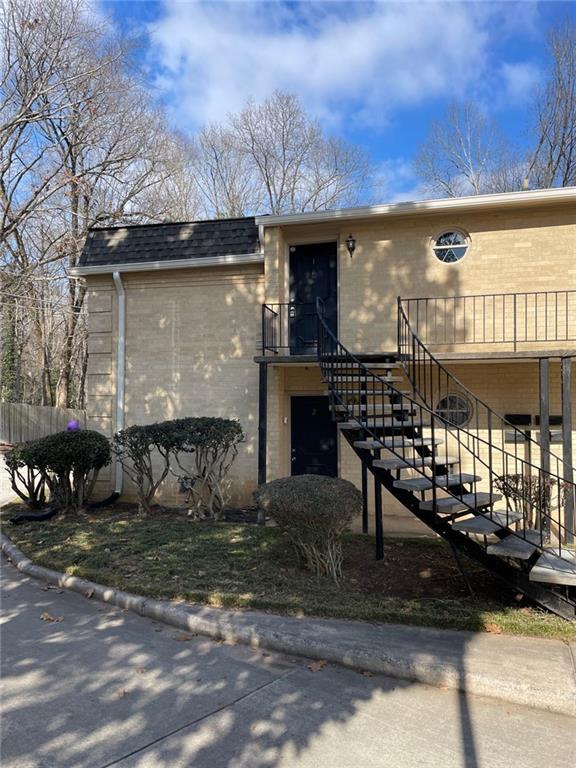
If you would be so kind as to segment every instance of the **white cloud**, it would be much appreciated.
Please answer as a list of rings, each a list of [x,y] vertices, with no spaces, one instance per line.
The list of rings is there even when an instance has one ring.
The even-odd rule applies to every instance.
[[[391,203],[422,200],[430,196],[422,183],[419,179],[412,162],[403,157],[395,157],[383,161],[376,167],[373,175],[374,181],[371,198],[378,203],[384,202]]]
[[[537,86],[542,82],[543,74],[539,68],[528,62],[523,62],[519,63],[504,63],[501,68],[502,79],[504,84],[504,92],[500,100],[505,102],[506,106],[522,106],[529,100]]]
[[[488,26],[495,11],[470,3],[385,3],[365,4],[343,3],[290,5],[273,3],[185,3],[167,0],[163,16],[150,27],[151,60],[156,72],[155,85],[171,104],[180,125],[193,129],[206,121],[222,119],[228,112],[237,110],[250,96],[260,100],[277,88],[297,93],[308,108],[327,124],[352,120],[364,125],[384,124],[395,108],[438,98],[456,98],[465,96],[478,85],[487,66]]]

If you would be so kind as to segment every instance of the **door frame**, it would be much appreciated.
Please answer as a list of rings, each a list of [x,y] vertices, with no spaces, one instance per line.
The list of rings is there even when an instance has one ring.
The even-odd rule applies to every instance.
[[[292,397],[326,397],[328,400],[328,396],[323,394],[323,389],[322,391],[310,389],[296,392],[286,393],[286,421],[287,429],[285,441],[285,445],[287,461],[287,471],[286,476],[292,476],[291,469],[292,433]],[[336,426],[336,461],[337,477],[341,478],[341,437],[340,432]]]
[[[339,335],[341,327],[340,302],[341,287],[340,276],[341,244],[342,244],[340,232],[335,233],[311,236],[292,237],[285,242],[284,257],[286,267],[284,271],[283,289],[284,301],[289,303],[290,299],[290,247],[295,246],[310,245],[326,243],[335,243],[336,247],[336,325]]]

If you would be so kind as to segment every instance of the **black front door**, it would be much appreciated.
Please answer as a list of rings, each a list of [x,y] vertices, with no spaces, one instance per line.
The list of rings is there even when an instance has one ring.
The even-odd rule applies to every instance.
[[[324,396],[292,396],[291,401],[291,475],[310,474],[325,475],[333,477],[337,477],[337,434],[336,425],[331,416],[328,397]]]
[[[289,310],[290,324],[290,346],[291,354],[314,354],[316,350],[317,334],[316,299],[320,298],[324,303],[325,318],[332,331],[336,334],[337,306],[337,244],[334,242],[294,246],[290,246],[290,306]]]

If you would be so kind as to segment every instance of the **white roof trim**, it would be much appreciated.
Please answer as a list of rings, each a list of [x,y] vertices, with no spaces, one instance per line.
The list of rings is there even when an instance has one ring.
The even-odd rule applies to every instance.
[[[494,206],[513,206],[532,205],[544,202],[548,203],[576,201],[576,187],[566,187],[537,190],[469,196],[465,197],[404,202],[389,204],[303,213],[261,216],[255,218],[257,225],[267,226],[311,223],[320,221],[357,219],[378,216],[394,216],[424,214],[444,211],[473,209]]]
[[[156,271],[172,269],[193,268],[199,268],[264,263],[264,256],[261,252],[252,254],[232,255],[223,256],[153,261],[145,261],[121,264],[116,263],[75,267],[70,270],[70,275],[79,277],[116,272],[124,273],[129,272]]]

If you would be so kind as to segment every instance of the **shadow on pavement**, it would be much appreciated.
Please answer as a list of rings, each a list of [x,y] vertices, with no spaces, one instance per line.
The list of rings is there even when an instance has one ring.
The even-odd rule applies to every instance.
[[[3,560],[2,676],[3,680],[3,768],[33,768],[128,766],[167,768],[186,766],[218,768],[270,768],[278,766],[356,766],[461,766],[465,768],[506,765],[518,755],[503,743],[498,761],[480,763],[477,752],[475,725],[467,696],[381,676],[365,676],[349,670],[185,635],[177,630],[45,586],[21,575]],[[513,729],[516,708],[494,703],[494,711],[510,711],[510,721],[500,726]],[[463,676],[467,637],[464,633],[460,657]]]

